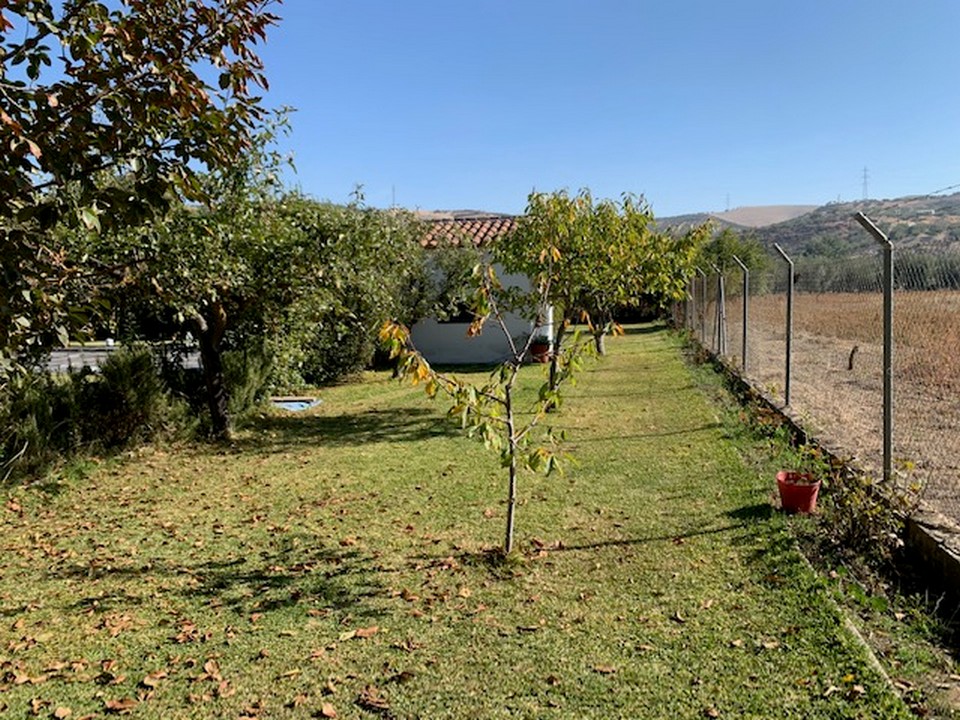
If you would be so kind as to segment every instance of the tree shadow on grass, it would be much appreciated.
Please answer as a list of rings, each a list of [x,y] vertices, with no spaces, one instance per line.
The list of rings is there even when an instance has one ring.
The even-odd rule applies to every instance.
[[[654,323],[637,326],[632,326],[624,327],[623,331],[625,335],[647,335],[660,333],[668,329],[668,327],[665,323],[661,323]]]
[[[372,410],[356,414],[343,414],[334,416],[304,415],[269,416],[258,420],[253,424],[253,435],[237,440],[237,446],[244,450],[279,452],[307,444],[321,444],[331,447],[362,446],[379,443],[418,442],[438,437],[458,435],[458,427],[446,417],[438,416],[436,412],[421,408],[399,408],[387,410]]]
[[[368,600],[386,595],[386,591],[379,579],[380,572],[375,558],[355,550],[344,548],[298,548],[291,550],[284,549],[248,557],[209,560],[193,563],[154,562],[146,565],[94,568],[84,565],[74,565],[50,572],[50,577],[55,580],[118,580],[130,586],[76,600],[69,609],[76,611],[95,609],[102,612],[153,602],[160,595],[180,596],[211,606],[232,610],[240,616],[271,612],[298,605],[330,611],[349,611],[353,617],[373,617],[381,614]]]

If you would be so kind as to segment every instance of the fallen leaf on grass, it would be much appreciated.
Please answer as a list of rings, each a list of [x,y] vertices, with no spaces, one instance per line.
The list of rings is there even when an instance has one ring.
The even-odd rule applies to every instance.
[[[711,718],[720,718],[720,712],[715,706],[709,706],[704,709],[704,717]]]
[[[211,658],[204,663],[203,668],[209,679],[220,680],[222,679],[219,666],[216,660]]]
[[[139,704],[134,698],[123,698],[115,700],[109,700],[105,701],[105,709],[108,713],[121,714],[128,714]]]
[[[367,639],[379,632],[379,626],[371,626],[366,628],[358,628],[341,633],[338,638],[341,642],[356,638],[361,639]]]
[[[298,708],[306,704],[309,698],[305,693],[299,693],[290,701],[285,706],[292,709]]]
[[[65,720],[72,716],[72,709],[64,706],[60,706],[54,711],[53,716],[57,720]]]
[[[617,670],[614,666],[606,664],[600,664],[593,667],[594,671],[601,674],[613,674],[617,672]]]
[[[142,685],[148,688],[156,688],[160,681],[168,677],[167,671],[160,670],[147,674],[141,681]]]
[[[557,686],[561,684],[561,681],[559,677],[555,675],[549,675],[546,679],[546,683],[551,686]]]
[[[678,609],[671,617],[671,620],[681,624],[686,622],[686,619],[682,615]]]
[[[330,702],[326,702],[321,705],[320,716],[326,718],[337,718],[338,716],[337,712],[334,706]]]
[[[387,681],[389,683],[395,683],[402,684],[412,681],[416,676],[416,672],[409,670],[404,670],[390,677]]]
[[[39,698],[33,698],[30,702],[31,711],[33,715],[39,715],[43,709],[51,704],[50,701]]]
[[[390,706],[387,700],[379,689],[372,685],[367,685],[357,698],[357,703],[361,708],[373,711],[380,711],[389,710]]]

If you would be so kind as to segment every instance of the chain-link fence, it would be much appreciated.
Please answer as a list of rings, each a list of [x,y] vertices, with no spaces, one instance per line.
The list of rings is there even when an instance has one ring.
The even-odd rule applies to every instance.
[[[839,257],[795,257],[771,251],[762,266],[746,272],[734,262],[723,268],[701,268],[691,280],[682,317],[695,338],[738,370],[753,385],[790,408],[813,434],[845,453],[877,478],[884,475],[884,250],[873,243]],[[893,306],[891,383],[892,387],[890,469],[896,482],[921,484],[927,502],[960,522],[960,246],[945,246],[934,249],[894,248],[892,271]]]

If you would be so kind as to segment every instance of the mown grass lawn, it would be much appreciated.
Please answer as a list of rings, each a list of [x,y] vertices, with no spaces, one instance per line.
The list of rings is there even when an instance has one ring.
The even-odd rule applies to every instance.
[[[0,710],[10,717],[103,717],[124,712],[139,717],[654,718],[896,718],[910,715],[845,630],[824,583],[802,563],[783,519],[769,506],[773,480],[744,465],[728,427],[694,384],[673,335],[643,326],[610,346],[609,357],[590,363],[557,415],[579,464],[560,477],[523,477],[517,530],[524,561],[499,565],[488,551],[502,542],[505,487],[496,457],[449,425],[442,405],[381,375],[323,392],[323,405],[302,415],[268,415],[243,432],[234,448],[150,449],[27,489],[9,490],[3,503],[0,566]],[[540,367],[526,370],[531,387],[541,381]]]

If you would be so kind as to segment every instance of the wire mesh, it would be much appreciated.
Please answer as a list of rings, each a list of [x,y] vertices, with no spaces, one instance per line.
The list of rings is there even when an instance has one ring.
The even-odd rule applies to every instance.
[[[790,345],[790,406],[810,431],[873,473],[882,472],[882,265],[878,252],[830,259],[795,257],[792,338]],[[761,267],[750,269],[746,354],[743,350],[743,273],[738,268],[727,272],[726,287],[727,362],[741,370],[746,357],[746,378],[772,398],[785,403],[787,384],[787,291],[789,283],[788,266],[780,255],[771,253]]]
[[[795,257],[790,406],[812,433],[879,479],[883,472],[883,268],[881,249],[861,244],[847,253],[833,257]],[[960,242],[932,249],[898,248],[894,250],[893,476],[902,486],[919,486],[930,506],[960,521]],[[749,270],[749,295],[743,295],[743,271],[736,266],[725,270],[724,301],[721,313],[716,272],[699,273],[692,280],[686,314],[688,328],[709,350],[722,355],[756,387],[782,402],[786,383],[787,277],[782,259],[771,252],[766,262]],[[749,312],[744,351],[743,303]],[[725,337],[727,342],[721,354],[720,340]]]
[[[946,247],[921,251],[909,249],[895,250],[894,353],[894,460],[898,473],[921,486],[926,500],[949,516],[960,519],[960,365],[960,251]]]

